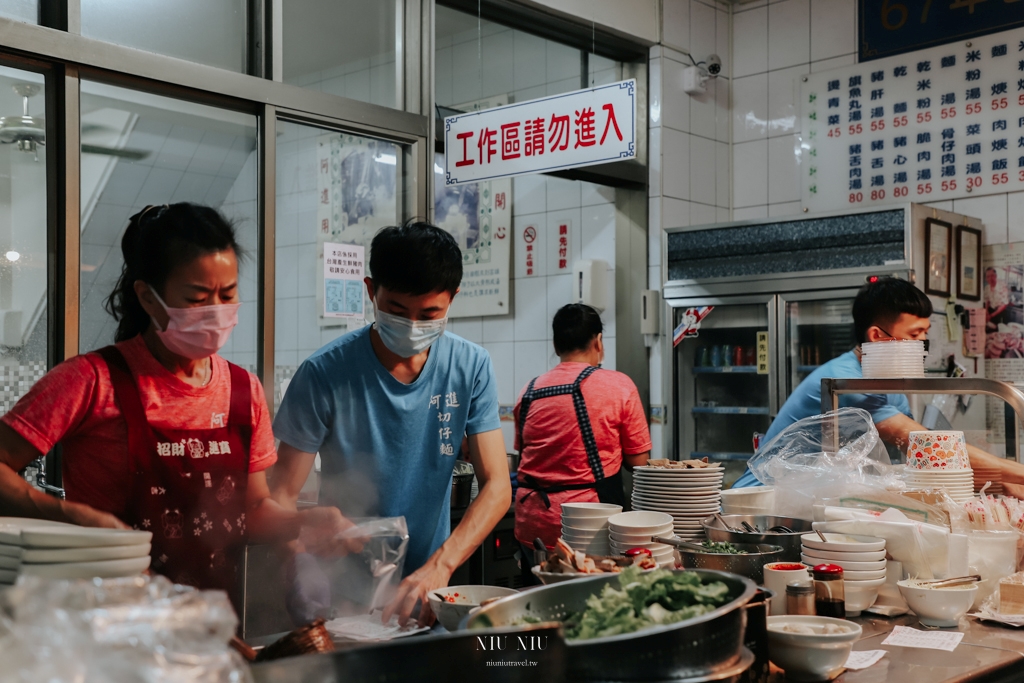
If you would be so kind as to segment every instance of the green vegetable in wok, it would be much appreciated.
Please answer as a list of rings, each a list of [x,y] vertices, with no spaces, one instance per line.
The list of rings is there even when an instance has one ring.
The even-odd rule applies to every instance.
[[[591,596],[584,611],[569,616],[564,623],[567,640],[583,640],[630,633],[649,627],[674,623],[705,614],[729,601],[729,589],[725,583],[718,581],[703,583],[697,573],[657,570],[643,573],[636,567],[628,567],[619,574],[619,588],[607,584],[600,594]]]
[[[716,542],[705,540],[702,544],[705,549],[710,553],[717,554],[747,554],[747,552],[737,549],[732,543],[726,542]]]

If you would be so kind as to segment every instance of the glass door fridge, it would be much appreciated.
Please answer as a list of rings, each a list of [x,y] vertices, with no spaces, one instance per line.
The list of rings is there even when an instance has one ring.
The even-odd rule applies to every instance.
[[[677,371],[675,379],[676,413],[673,422],[680,459],[707,457],[711,460],[725,462],[727,486],[745,470],[746,461],[753,453],[753,435],[766,431],[777,408],[778,387],[774,364],[778,297],[773,294],[747,297],[724,297],[674,301],[674,327],[679,325],[689,311],[705,306],[714,307],[701,322],[697,336],[683,339],[674,349]]]
[[[780,295],[780,309],[781,335],[777,365],[781,376],[779,384],[779,403],[780,407],[802,381],[821,365],[853,349],[857,343],[853,324],[852,307],[857,290],[850,289]]]

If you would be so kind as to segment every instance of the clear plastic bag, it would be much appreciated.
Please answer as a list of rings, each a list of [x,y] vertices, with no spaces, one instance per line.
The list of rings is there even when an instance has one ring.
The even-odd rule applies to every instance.
[[[885,490],[901,490],[904,486],[888,455],[868,412],[858,408],[841,408],[836,411],[799,420],[783,430],[755,454],[748,463],[749,469],[759,481],[776,489],[775,514],[804,519],[812,519],[812,506],[816,498],[835,498],[849,491],[854,486]]]
[[[25,683],[32,681],[91,683],[239,683],[251,680],[248,668],[240,656],[228,647],[238,622],[226,594],[220,591],[201,591],[174,584],[162,576],[119,579],[56,581],[23,576],[18,585],[4,592],[0,601],[0,682]]]

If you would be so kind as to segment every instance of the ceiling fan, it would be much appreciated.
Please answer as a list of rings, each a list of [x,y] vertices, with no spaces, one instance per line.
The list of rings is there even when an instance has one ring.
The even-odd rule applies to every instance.
[[[14,93],[23,98],[23,113],[20,115],[0,117],[0,144],[16,144],[19,151],[37,154],[37,147],[45,144],[45,123],[43,118],[31,116],[29,112],[29,99],[40,91],[40,85],[28,83],[19,83],[12,86]],[[82,153],[112,156],[135,161],[149,157],[150,151],[127,148],[119,148],[83,143],[80,148]],[[94,124],[82,124],[82,135],[108,128]]]

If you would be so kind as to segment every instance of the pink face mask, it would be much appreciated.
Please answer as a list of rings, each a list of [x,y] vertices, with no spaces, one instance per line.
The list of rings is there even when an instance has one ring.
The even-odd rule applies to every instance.
[[[153,320],[157,335],[168,350],[183,357],[196,360],[212,356],[225,344],[238,321],[238,310],[241,304],[225,304],[179,308],[172,308],[166,305],[157,293],[151,288],[154,295],[170,317],[166,330],[161,330],[157,320]]]

